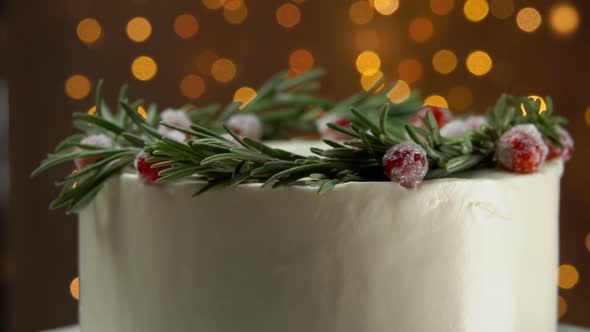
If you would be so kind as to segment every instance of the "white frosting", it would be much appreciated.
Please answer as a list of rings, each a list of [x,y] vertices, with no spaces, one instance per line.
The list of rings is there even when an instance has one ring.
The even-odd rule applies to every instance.
[[[408,190],[391,183],[348,183],[320,196],[313,189],[301,186],[266,190],[250,185],[210,192],[194,198],[190,195],[202,184],[186,183],[163,186],[143,185],[135,175],[125,174],[109,181],[92,204],[80,216],[81,327],[84,332],[160,332],[165,331],[248,332],[552,332],[556,330],[556,285],[559,184],[562,168],[561,162],[549,162],[533,175],[518,175],[497,171],[481,171],[459,178],[426,181],[416,190]]]

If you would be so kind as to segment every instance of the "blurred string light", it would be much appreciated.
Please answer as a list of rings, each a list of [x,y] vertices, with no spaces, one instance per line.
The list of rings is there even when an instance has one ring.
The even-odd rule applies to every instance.
[[[75,100],[79,100],[83,99],[88,96],[91,90],[92,86],[89,79],[85,76],[80,74],[75,74],[66,79],[65,86],[65,92],[68,97]]]
[[[584,115],[585,121],[588,126],[590,126],[590,106],[588,106],[585,111]],[[588,247],[589,249],[590,251],[590,247]],[[590,234],[589,237],[590,239]],[[589,243],[588,241],[587,243]]]
[[[140,56],[133,60],[131,67],[131,71],[134,77],[141,81],[147,81],[152,79],[156,75],[158,68],[157,64],[154,59],[148,56]]]
[[[530,95],[526,97],[535,101],[539,100],[540,102],[540,106],[539,113],[545,112],[547,109],[547,104],[545,100],[541,97],[537,95]],[[520,107],[520,109],[524,117],[526,115],[526,111],[523,104],[521,104]]]
[[[447,100],[443,97],[439,95],[434,94],[429,96],[425,98],[424,103],[424,105],[428,105],[438,107],[448,108],[449,106]]]
[[[579,19],[580,21],[578,10],[572,5],[568,3],[562,3],[554,6],[551,10],[549,16],[549,21],[552,31],[559,35],[565,36],[570,35],[577,31],[579,24]]]
[[[438,72],[442,74],[448,74],[454,71],[457,66],[458,61],[457,57],[453,51],[445,49],[437,51],[434,55],[432,59],[432,64],[434,69]]]
[[[303,49],[297,49],[290,54],[289,59],[289,63],[290,71],[295,74],[300,74],[309,71],[313,66],[315,61],[313,56],[309,50]]]
[[[567,264],[562,264],[559,268],[559,288],[564,289],[571,289],[575,287],[578,283],[579,279],[579,274],[577,269],[573,265]]]
[[[540,12],[534,8],[530,7],[525,7],[518,12],[516,17],[516,21],[517,25],[522,31],[527,32],[533,32],[539,28],[542,22],[542,18]]]
[[[78,300],[80,299],[80,292],[79,277],[75,277],[70,283],[69,288],[71,296],[75,299]]]
[[[197,69],[200,73],[207,76],[211,75],[211,69],[214,62],[220,58],[216,53],[210,50],[205,50],[198,55],[196,59],[196,63]]]
[[[224,6],[223,14],[225,21],[231,24],[240,24],[244,22],[248,16],[248,9],[245,3],[241,2],[241,6],[237,7],[238,8],[232,9],[235,7],[231,6],[229,8]]]
[[[373,19],[374,15],[374,10],[371,6],[368,1],[364,0],[357,0],[350,5],[349,10],[349,14],[350,20],[354,23],[358,25],[363,25],[369,23]]]
[[[174,31],[179,37],[184,39],[188,39],[194,36],[198,33],[199,28],[199,24],[197,19],[193,15],[187,14],[182,14],[177,16],[174,22]]]
[[[301,18],[301,12],[298,6],[291,3],[285,3],[279,7],[276,11],[276,18],[278,23],[282,26],[286,28],[292,28],[296,26],[300,22]]]
[[[375,29],[366,29],[355,32],[355,45],[358,50],[376,50],[379,46],[380,41],[378,33]]]
[[[94,105],[88,109],[87,114],[93,115],[96,114],[96,106]]]
[[[459,86],[452,87],[449,91],[447,98],[450,106],[453,110],[458,112],[467,110],[473,103],[474,99],[472,91],[468,87],[461,85],[457,85]]]
[[[362,88],[366,91],[367,91],[374,87],[384,76],[384,74],[380,71],[378,71],[372,75],[361,75],[360,82]],[[383,82],[380,87],[379,86],[376,92],[381,90],[384,86]]]
[[[467,0],[465,3],[463,8],[464,14],[469,21],[475,22],[479,22],[483,20],[488,15],[489,11],[489,3],[485,0]]]
[[[490,72],[493,66],[493,61],[490,55],[485,52],[480,50],[476,50],[471,53],[467,56],[466,63],[467,68],[472,75],[479,76],[483,76]]]
[[[216,10],[222,8],[224,5],[224,0],[202,0],[203,5],[207,8],[212,10]]]
[[[410,96],[411,92],[410,86],[406,82],[402,80],[398,80],[394,86],[387,95],[392,103],[400,103],[406,100]]]
[[[141,106],[138,106],[137,111],[139,115],[140,113],[140,117],[141,116],[145,119],[146,119],[148,115],[146,110],[143,106],[139,105]]]
[[[585,245],[587,250],[590,251],[590,234],[588,234],[585,239]],[[590,117],[590,106],[586,111],[586,121],[589,125],[590,123],[590,121],[588,121],[588,117]]]
[[[241,103],[239,109],[242,109],[247,106],[250,102],[256,98],[257,94],[256,90],[250,87],[246,86],[240,88],[234,93],[233,100],[235,102]]]
[[[226,83],[232,81],[235,77],[237,71],[235,63],[231,60],[224,58],[220,58],[213,63],[211,67],[211,73],[214,79],[222,83]]]
[[[372,4],[375,9],[379,14],[384,15],[392,15],[399,7],[399,0],[373,0]]]
[[[431,11],[435,14],[438,15],[442,16],[447,15],[451,12],[454,7],[454,0],[430,0],[429,2]]]
[[[398,66],[398,78],[405,81],[410,84],[414,83],[421,79],[423,72],[422,64],[417,60],[413,58],[408,58],[401,61]]]
[[[78,23],[76,30],[77,35],[80,41],[86,44],[91,44],[97,41],[100,37],[102,33],[102,29],[100,23],[96,19],[90,18],[85,18]]]
[[[225,10],[237,10],[241,7],[245,5],[244,0],[226,0],[223,2],[223,6]]]
[[[423,17],[417,17],[410,22],[409,29],[409,34],[412,40],[419,43],[424,43],[428,41],[432,38],[434,31],[434,26],[432,22],[429,18]]]
[[[566,315],[568,306],[566,300],[561,296],[559,296],[558,299],[558,318],[560,319]]]
[[[506,19],[512,16],[515,10],[515,6],[513,0],[491,0],[490,5],[490,11],[493,16],[499,19]]]
[[[358,71],[361,75],[370,76],[376,74],[380,69],[381,64],[381,60],[379,56],[376,52],[367,50],[362,52],[357,56],[356,63],[356,67]]]
[[[180,86],[180,90],[183,96],[189,99],[196,99],[202,96],[206,89],[205,82],[203,78],[197,75],[189,74],[184,77],[181,81]]]
[[[126,29],[127,36],[133,41],[138,43],[146,41],[151,35],[152,31],[152,27],[150,21],[143,17],[135,17],[128,21]]]

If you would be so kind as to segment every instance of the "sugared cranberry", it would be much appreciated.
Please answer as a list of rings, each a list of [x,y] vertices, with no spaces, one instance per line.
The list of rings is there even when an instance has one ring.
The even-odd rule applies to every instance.
[[[243,137],[247,137],[255,139],[261,139],[263,136],[263,129],[262,124],[260,120],[256,115],[252,114],[237,114],[230,117],[227,122],[227,126],[238,135]]]
[[[497,142],[496,153],[496,158],[499,164],[504,168],[512,172],[519,173],[533,173],[545,160],[548,153],[548,149],[539,130],[533,124],[523,124],[515,126],[503,134]]]
[[[562,149],[554,144],[546,140],[546,143],[549,149],[547,159],[549,160],[561,157],[564,161],[568,161],[572,157],[574,149],[574,143],[573,139],[569,133],[562,127],[558,127],[558,133],[560,137],[560,140],[564,148]]]
[[[351,139],[351,137],[345,134],[333,129],[328,127],[328,123],[333,123],[346,128],[351,128],[351,121],[337,114],[328,114],[323,116],[316,120],[316,125],[322,139],[327,139],[337,141],[343,141]]]
[[[450,111],[445,108],[426,105],[418,110],[414,115],[410,121],[412,125],[417,127],[424,128],[424,126],[421,119],[426,119],[427,113],[429,111],[431,111],[433,115],[436,120],[438,127],[441,128],[446,124],[452,120],[452,115]]]
[[[415,188],[424,178],[428,171],[428,161],[426,151],[420,146],[413,143],[401,143],[390,148],[383,157],[383,165],[385,173],[390,179],[391,181],[396,182],[407,188]]]
[[[161,120],[176,126],[186,129],[190,129],[192,123],[185,111],[181,110],[165,109],[160,115]],[[184,141],[189,140],[191,136],[177,130],[173,129],[161,125],[158,127],[158,131],[165,136],[173,139],[179,141]]]
[[[476,132],[480,131],[482,125],[487,123],[486,117],[481,116],[471,116],[465,119],[454,119],[449,122],[443,126],[440,130],[440,134],[444,137],[460,137],[464,135],[469,131]]]
[[[137,170],[140,178],[144,183],[148,184],[152,184],[156,181],[161,177],[158,173],[161,171],[171,167],[172,166],[165,166],[154,168],[152,168],[153,163],[148,162],[147,159],[151,156],[147,153],[142,151],[136,156],[135,163],[135,167]]]
[[[98,134],[96,135],[91,135],[86,137],[80,141],[81,144],[103,148],[108,148],[112,146],[112,142],[111,138],[103,134]],[[101,156],[93,156],[89,157],[77,158],[73,160],[78,170],[82,169],[88,165],[100,160],[104,158]],[[84,151],[80,148],[76,148],[76,151]]]

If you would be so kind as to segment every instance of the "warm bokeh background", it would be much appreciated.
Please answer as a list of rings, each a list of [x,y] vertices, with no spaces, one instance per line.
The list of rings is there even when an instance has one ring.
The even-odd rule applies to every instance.
[[[4,4],[2,31],[8,26],[8,45],[2,36],[2,50],[8,49],[7,69],[10,94],[11,188],[9,222],[4,225],[8,246],[3,252],[3,278],[11,290],[7,297],[6,328],[12,331],[32,331],[76,322],[77,304],[70,294],[70,284],[77,274],[77,218],[46,209],[57,189],[50,183],[68,168],[52,171],[31,182],[27,175],[61,137],[73,131],[70,120],[71,112],[88,111],[93,105],[91,91],[99,78],[106,78],[106,95],[112,102],[121,83],[129,82],[131,93],[164,106],[179,106],[188,102],[198,105],[230,101],[239,87],[256,87],[276,71],[289,67],[296,73],[319,65],[329,70],[320,93],[333,98],[344,98],[383,75],[388,79],[402,79],[395,89],[401,98],[408,88],[421,90],[431,103],[447,104],[456,112],[482,112],[502,91],[521,95],[553,96],[557,111],[572,119],[568,128],[576,140],[577,150],[563,180],[561,220],[560,317],[564,321],[590,327],[590,219],[586,211],[590,204],[590,173],[587,166],[590,162],[590,99],[588,79],[590,72],[590,1],[547,0],[543,1],[505,0],[263,0],[54,0],[50,1],[12,0]]]

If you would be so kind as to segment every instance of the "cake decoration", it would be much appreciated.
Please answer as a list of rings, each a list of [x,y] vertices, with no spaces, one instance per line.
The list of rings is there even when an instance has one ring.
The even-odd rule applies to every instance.
[[[520,173],[532,173],[547,159],[548,149],[539,130],[533,124],[522,124],[513,127],[501,136],[497,144],[497,148],[496,157],[500,165],[513,172]]]
[[[424,178],[428,171],[428,164],[427,153],[420,145],[413,143],[400,143],[388,149],[383,157],[383,163],[384,173],[394,182],[396,182],[407,188],[415,188]]]

